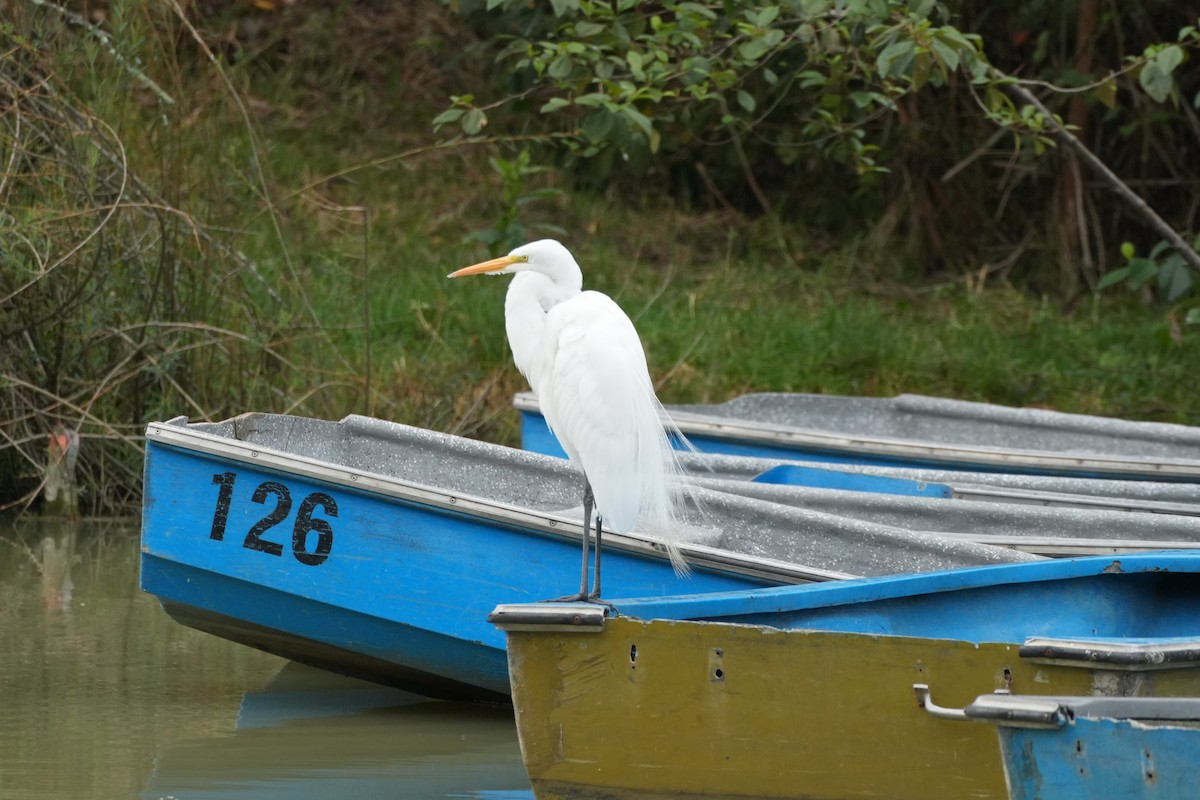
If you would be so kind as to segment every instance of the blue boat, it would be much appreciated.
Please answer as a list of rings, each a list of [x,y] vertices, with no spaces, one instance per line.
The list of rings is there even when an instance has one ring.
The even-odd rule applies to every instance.
[[[996,694],[982,696],[962,710],[964,718],[995,723],[1011,800],[1193,800],[1200,792],[1200,698],[1045,697],[1022,695]]]
[[[559,459],[363,417],[332,422],[285,415],[252,414],[217,423],[190,423],[183,418],[147,426],[140,585],[181,623],[300,662],[435,697],[507,702],[509,689],[503,637],[485,618],[498,602],[542,599],[566,594],[579,570],[580,478],[570,465]],[[644,596],[713,591],[1033,559],[1013,550],[889,528],[698,489],[682,551],[694,569],[690,577],[677,577],[658,541],[638,533],[605,534],[605,586],[611,594]]]
[[[649,598],[610,599],[612,608],[534,604],[501,604],[490,618],[507,632],[513,699],[526,768],[538,800],[573,798],[619,800],[708,796],[839,800],[862,797],[920,800],[932,797],[1006,798],[1008,794],[995,733],[986,725],[967,723],[963,706],[988,691],[1058,698],[1080,696],[1200,698],[1200,554],[1162,552],[1113,557],[1078,558],[816,584]],[[1197,762],[1193,756],[1190,786],[1196,787]]]
[[[667,407],[673,422],[701,452],[864,465],[928,466],[963,470],[1200,483],[1200,428],[1173,424],[1138,422],[1092,416],[909,395],[886,398],[846,397],[798,394],[749,394],[719,405],[684,405]],[[563,452],[542,418],[535,396],[523,392],[513,401],[521,416],[523,448],[558,456]]]

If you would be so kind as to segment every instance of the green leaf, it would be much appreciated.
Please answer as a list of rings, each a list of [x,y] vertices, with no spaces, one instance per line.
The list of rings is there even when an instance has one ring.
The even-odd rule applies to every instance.
[[[934,38],[932,44],[932,49],[948,72],[955,72],[958,68],[960,59],[958,50],[954,47],[938,38]]]
[[[1136,252],[1134,244],[1128,241],[1124,241],[1120,247],[1120,253],[1127,261],[1133,258]]]
[[[1130,271],[1129,267],[1122,267],[1111,271],[1104,276],[1099,282],[1097,286],[1097,290],[1102,290],[1121,282],[1126,279]]]
[[[614,121],[613,115],[605,109],[597,109],[586,116],[582,125],[582,131],[589,141],[599,144],[604,142],[612,130]]]
[[[843,51],[842,38],[837,28],[828,24],[820,29],[820,47],[828,53],[837,53]]]
[[[556,18],[561,18],[569,11],[577,11],[579,8],[579,0],[550,0],[551,6]]]
[[[1097,97],[1103,105],[1111,109],[1115,109],[1117,105],[1116,99],[1117,95],[1117,85],[1115,80],[1110,79],[1101,83],[1096,90]]]
[[[534,190],[527,192],[517,199],[517,205],[522,206],[535,202],[562,197],[565,193],[560,189],[548,187]]]
[[[1184,319],[1185,324],[1200,324],[1200,307],[1196,307],[1189,310]]]
[[[702,3],[690,2],[685,2],[679,4],[679,9],[703,18],[711,20],[717,20],[717,13]]]
[[[888,45],[877,57],[876,68],[880,75],[884,77],[904,74],[908,69],[915,55],[915,43],[911,40],[901,40]]]
[[[1136,258],[1129,262],[1129,276],[1128,281],[1130,288],[1136,289],[1157,275],[1159,269],[1158,265],[1148,259]]]
[[[1151,98],[1160,103],[1165,101],[1171,92],[1174,82],[1170,74],[1164,72],[1156,59],[1148,62],[1143,68],[1138,77],[1139,83]]]
[[[643,58],[640,52],[630,50],[626,55],[626,61],[634,78],[640,81],[645,81],[646,77],[643,68]]]
[[[991,67],[988,61],[984,58],[976,57],[973,53],[969,59],[969,66],[972,77],[972,82],[978,84],[991,82]]]
[[[1155,59],[1164,73],[1169,75],[1181,64],[1184,59],[1184,51],[1177,45],[1169,45],[1161,50]]]
[[[785,34],[782,29],[774,28],[767,31],[762,38],[764,45],[770,50],[774,50],[783,41]]]
[[[913,60],[912,79],[912,84],[914,89],[919,90],[929,81],[932,75],[933,60],[927,51],[916,53]]]
[[[605,29],[604,25],[598,23],[582,21],[575,24],[575,32],[578,37],[583,38],[587,38],[602,33]]]
[[[571,101],[565,98],[559,97],[553,97],[544,104],[539,110],[541,114],[551,113],[567,106],[571,105]]]
[[[653,131],[653,126],[650,119],[632,107],[623,107],[621,113],[631,121],[645,133],[649,136]]]
[[[848,98],[853,105],[861,110],[869,108],[874,101],[874,97],[873,93],[867,92],[853,92],[848,95]]]
[[[758,27],[767,27],[778,17],[780,10],[778,6],[768,6],[760,11],[756,14],[747,14]]]
[[[740,106],[748,112],[753,113],[756,107],[756,102],[753,96],[748,92],[744,90],[739,90],[737,93],[737,100]]]
[[[1168,303],[1172,303],[1184,296],[1191,290],[1193,285],[1191,273],[1181,256],[1177,253],[1173,253],[1161,263],[1158,275],[1158,282],[1160,293]]]
[[[593,92],[575,98],[574,104],[587,107],[599,107],[605,104],[611,99],[608,94],[600,92]]]
[[[559,56],[552,61],[548,68],[548,74],[553,78],[557,80],[563,80],[570,76],[573,70],[574,62],[569,56],[564,54]]]
[[[767,45],[760,39],[752,39],[739,45],[738,50],[738,55],[747,62],[753,63],[758,61],[768,50]]]
[[[718,88],[723,90],[732,87],[737,80],[737,73],[733,70],[726,69],[713,72],[710,77],[713,83]]]
[[[466,112],[463,109],[453,108],[444,111],[433,119],[431,124],[436,127],[445,124],[456,121]]]
[[[823,86],[827,81],[827,77],[823,74],[819,72],[809,70],[800,73],[798,76],[800,88],[805,89],[811,88],[815,86]]]
[[[479,109],[472,109],[463,116],[461,121],[461,125],[464,132],[469,135],[477,135],[487,123],[487,118],[485,113]]]

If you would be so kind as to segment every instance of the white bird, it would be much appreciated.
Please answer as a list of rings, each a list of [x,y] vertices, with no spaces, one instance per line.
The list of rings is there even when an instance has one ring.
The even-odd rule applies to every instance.
[[[582,291],[582,271],[571,253],[558,241],[546,239],[526,244],[504,256],[457,270],[449,278],[480,274],[515,274],[508,288],[505,306],[506,330],[514,361],[537,396],[544,417],[570,459],[584,476],[583,567],[579,601],[600,597],[600,542],[604,525],[616,532],[631,532],[638,526],[662,539],[676,572],[683,575],[688,569],[673,538],[682,496],[680,466],[661,418],[662,406],[656,398],[641,343],[631,320],[611,298],[597,291]],[[596,550],[593,586],[588,588],[589,542],[593,504],[596,511]]]

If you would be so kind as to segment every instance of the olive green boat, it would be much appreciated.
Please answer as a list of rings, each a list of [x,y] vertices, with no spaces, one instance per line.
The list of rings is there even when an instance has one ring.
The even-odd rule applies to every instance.
[[[538,800],[654,800],[682,798],[888,798],[892,800],[1008,797],[995,730],[988,724],[963,721],[960,708],[992,690],[1030,695],[1200,696],[1200,555],[1152,553],[1008,565],[804,586],[612,602],[612,606],[552,603],[499,606],[490,619],[507,632],[510,679],[523,758]]]

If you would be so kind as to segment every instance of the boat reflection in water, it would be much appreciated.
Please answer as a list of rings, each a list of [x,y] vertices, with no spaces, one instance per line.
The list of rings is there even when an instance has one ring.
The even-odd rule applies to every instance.
[[[441,798],[481,798],[511,800],[532,798],[509,708],[430,701],[412,694],[290,663],[261,691],[244,693],[235,730],[183,740],[159,753],[142,798],[227,798],[278,799],[380,798],[414,800]]]

